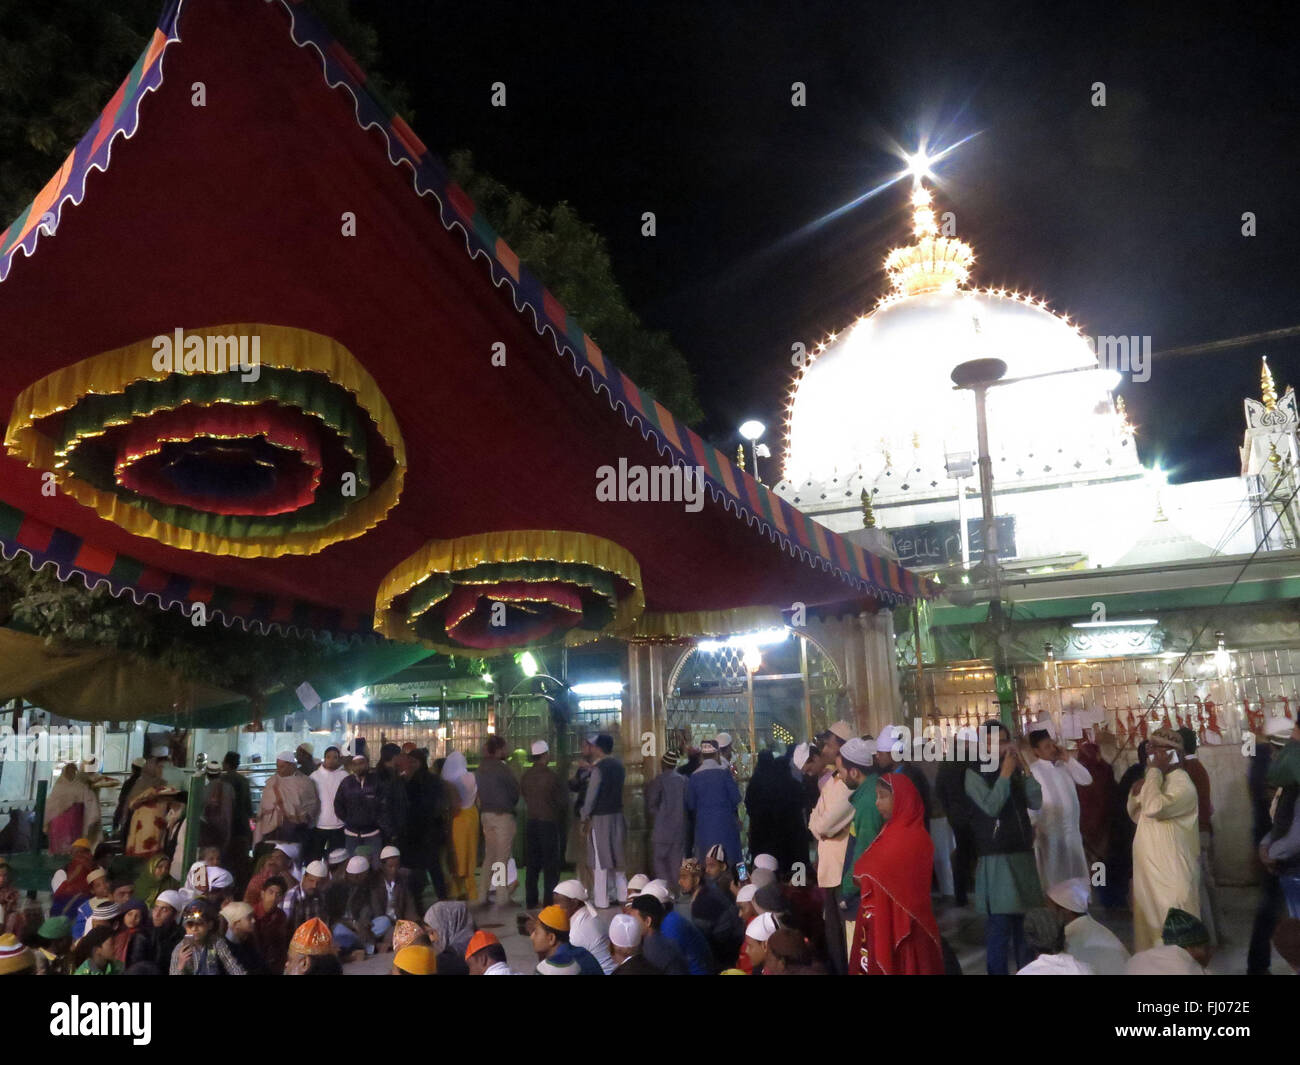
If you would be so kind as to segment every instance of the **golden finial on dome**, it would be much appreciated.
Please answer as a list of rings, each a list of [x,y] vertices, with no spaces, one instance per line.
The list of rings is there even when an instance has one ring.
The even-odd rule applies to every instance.
[[[1267,362],[1267,356],[1263,356],[1262,361],[1261,378],[1262,400],[1266,410],[1271,411],[1276,410],[1277,400],[1277,393],[1273,377]]]
[[[745,462],[744,445],[740,444],[737,448],[736,458],[737,464],[743,473],[745,470]]]
[[[940,235],[930,191],[922,184],[922,173],[915,173],[912,195],[914,245],[892,250],[885,259],[885,267],[897,295],[912,295],[936,291],[954,291],[966,283],[974,256],[971,246],[955,238]]]
[[[876,522],[870,494],[864,486],[861,492],[860,498],[862,507],[863,523],[863,528],[876,528]]]

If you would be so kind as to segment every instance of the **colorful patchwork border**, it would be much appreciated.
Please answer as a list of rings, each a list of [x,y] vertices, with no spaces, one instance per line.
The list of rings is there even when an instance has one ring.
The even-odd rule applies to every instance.
[[[158,89],[163,81],[162,60],[166,48],[180,39],[175,27],[183,0],[174,0],[164,11],[147,47],[105,108],[55,174],[24,211],[0,236],[0,282],[5,280],[18,253],[32,256],[42,232],[53,238],[58,227],[64,204],[69,201],[75,205],[84,198],[88,176],[92,169],[107,170],[113,145],[119,136],[129,138],[137,132],[140,103],[147,94]]]
[[[713,497],[804,562],[837,575],[849,585],[891,605],[939,593],[937,587],[894,562],[877,557],[828,530],[754,480],[648,396],[610,362],[584,330],[490,226],[467,194],[451,180],[445,166],[367,83],[367,75],[301,0],[273,0],[288,14],[293,43],[317,51],[327,85],[350,92],[357,121],[364,130],[375,126],[385,135],[390,163],[410,167],[416,193],[435,197],[443,226],[462,230],[471,259],[485,257],[494,285],[508,287],[518,313],[530,312],[539,336],[549,332],[558,355],[570,355],[576,375],[588,374],[595,392],[605,391],[613,409],[622,408],[625,419],[677,465],[701,467]],[[175,27],[185,0],[175,0],[163,14],[148,47],[103,112],[46,187],[0,237],[0,282],[6,277],[18,252],[31,256],[42,232],[54,235],[64,202],[81,203],[90,169],[106,170],[114,140],[136,133],[140,100],[161,85],[164,50],[181,39]]]
[[[419,139],[402,118],[367,84],[367,75],[301,0],[274,0],[289,14],[291,36],[299,47],[312,47],[321,58],[325,80],[333,88],[345,88],[355,100],[355,116],[361,128],[377,127],[386,138],[390,163],[410,167],[416,193],[435,197],[444,227],[461,229],[471,258],[486,257],[494,285],[508,287],[517,311],[530,313],[539,336],[549,332],[558,354],[571,356],[576,375],[588,374],[595,392],[605,391],[614,410],[622,406],[625,419],[676,464],[701,467],[714,498],[747,522],[756,522],[765,534],[793,555],[840,577],[852,586],[890,604],[937,595],[939,588],[894,562],[871,554],[825,528],[760,484],[677,419],[611,363],[583,329],[491,227],[470,198],[451,178],[444,164]]]
[[[0,554],[10,561],[22,552],[36,572],[52,563],[61,582],[79,576],[89,590],[105,583],[115,598],[130,595],[136,605],[145,605],[151,598],[161,609],[176,609],[188,617],[194,605],[202,602],[207,619],[218,618],[228,627],[237,622],[247,631],[252,628],[264,634],[274,631],[283,635],[304,636],[328,633],[359,640],[373,640],[373,620],[370,614],[353,614],[300,601],[254,595],[151,567],[137,560],[90,544],[66,530],[48,525],[0,501]]]

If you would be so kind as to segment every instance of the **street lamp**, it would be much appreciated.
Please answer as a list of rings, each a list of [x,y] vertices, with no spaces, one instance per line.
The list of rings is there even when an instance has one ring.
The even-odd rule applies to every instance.
[[[750,419],[740,425],[739,432],[744,439],[750,442],[751,448],[751,458],[755,479],[762,484],[757,461],[760,454],[767,456],[771,453],[765,446],[755,443],[765,434],[766,426],[758,420]]]
[[[998,573],[998,540],[993,507],[992,482],[993,478],[991,458],[989,454],[986,407],[987,389],[1005,377],[1008,368],[1005,362],[996,358],[979,358],[959,364],[950,374],[956,388],[974,391],[976,406],[978,458],[983,516],[983,565],[990,588],[990,620],[996,628],[994,656],[1001,721],[1011,730],[1014,723],[1014,697],[1012,680],[1007,667],[1005,622],[1000,597]]]
[[[997,581],[997,559],[998,555],[997,534],[994,518],[992,485],[993,477],[991,459],[989,454],[986,407],[987,390],[1005,376],[1008,364],[995,358],[980,358],[961,363],[950,374],[956,388],[974,391],[976,406],[978,454],[984,529],[983,562],[996,600],[998,594]]]

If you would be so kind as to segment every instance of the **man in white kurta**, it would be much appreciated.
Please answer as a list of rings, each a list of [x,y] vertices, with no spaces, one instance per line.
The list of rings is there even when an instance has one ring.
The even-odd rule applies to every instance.
[[[1076,878],[1089,879],[1089,868],[1080,831],[1080,805],[1076,787],[1092,786],[1092,775],[1056,743],[1050,732],[1045,729],[1031,731],[1030,739],[1036,759],[1030,770],[1043,789],[1042,808],[1029,813],[1035,830],[1034,849],[1041,883],[1045,887]]]
[[[1135,949],[1140,952],[1162,944],[1162,927],[1171,908],[1177,908],[1199,918],[1199,846],[1198,801],[1195,785],[1182,766],[1182,739],[1174,730],[1162,729],[1152,734],[1148,742],[1150,765],[1127,799],[1127,811],[1137,825],[1133,848],[1133,892]]]

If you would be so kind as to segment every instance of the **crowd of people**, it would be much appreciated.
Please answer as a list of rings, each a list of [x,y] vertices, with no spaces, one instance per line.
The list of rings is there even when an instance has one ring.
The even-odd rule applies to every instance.
[[[1019,744],[999,721],[957,732],[937,762],[914,759],[905,731],[889,725],[873,738],[840,721],[807,742],[758,754],[742,794],[728,733],[666,755],[643,791],[650,826],[646,873],[626,875],[625,769],[608,734],[588,736],[570,777],[555,772],[546,740],[532,743],[528,768],[518,773],[502,737],[490,735],[473,772],[461,751],[430,764],[427,751],[386,743],[376,762],[329,746],[318,763],[309,744],[280,752],[256,807],[235,752],[204,772],[197,860],[181,875],[174,856],[176,790],[162,780],[166,749],[155,750],[123,789],[114,823],[123,847],[66,836],[90,823],[74,768],[52,818],[51,845],[68,851],[46,907],[32,891],[24,903],[0,862],[0,974],[332,975],[360,959],[390,954],[392,975],[508,975],[514,972],[500,938],[479,925],[487,911],[498,928],[513,909],[542,975],[924,975],[962,972],[957,955],[939,930],[933,899],[946,893],[983,919],[988,974],[1203,974],[1223,928],[1211,867],[1213,797],[1190,730],[1155,730],[1119,782],[1090,742],[1072,754],[1043,720]],[[1269,945],[1300,968],[1300,726],[1281,718],[1266,727],[1251,775],[1261,788],[1255,829],[1265,881],[1252,946],[1251,971],[1267,971]],[[1131,904],[1133,950],[1091,912]],[[519,814],[523,813],[523,910],[516,907]],[[567,850],[577,875],[561,881]]]

